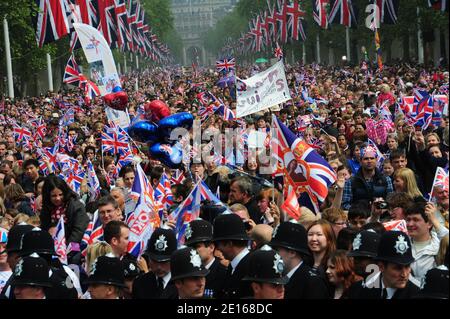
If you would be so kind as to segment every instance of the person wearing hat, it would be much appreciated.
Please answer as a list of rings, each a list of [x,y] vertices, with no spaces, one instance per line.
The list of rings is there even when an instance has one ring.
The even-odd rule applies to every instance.
[[[305,257],[310,257],[307,241],[307,233],[305,228],[300,224],[294,221],[290,221],[282,223],[275,228],[269,245],[275,249],[282,258],[285,265],[286,275],[289,280],[285,287],[285,299],[327,299],[329,295],[328,288],[323,278],[318,276],[312,272],[310,267],[304,261]]]
[[[353,258],[354,264],[354,269],[356,274],[366,279],[369,274],[369,265],[374,264],[374,258],[376,257],[379,243],[380,236],[381,235],[372,230],[364,230],[357,233],[353,241],[351,250],[348,254],[348,256]]]
[[[34,253],[29,256],[25,257],[18,262],[14,269],[14,272],[11,283],[14,288],[14,295],[16,299],[46,299],[46,288],[50,288],[52,285],[49,276],[49,267],[46,261],[35,253]]]
[[[28,256],[34,253],[38,254],[41,258],[45,259],[49,266],[51,271],[50,280],[52,284],[51,288],[47,289],[46,296],[50,299],[76,299],[82,295],[81,286],[78,278],[74,272],[67,266],[62,264],[59,259],[53,257],[58,257],[54,247],[54,240],[48,232],[44,231],[37,227],[24,234],[21,241],[21,249],[18,256],[23,257]]]
[[[177,299],[198,299],[204,297],[206,278],[209,272],[202,264],[201,258],[198,252],[193,248],[185,247],[187,248],[182,248],[173,252],[170,260],[172,277],[171,280],[174,283],[177,290],[177,296],[171,296]]]
[[[177,249],[177,242],[175,234],[172,229],[157,228],[151,236],[147,244],[147,249],[145,253],[149,258],[149,268],[151,271],[136,278],[133,284],[132,293],[133,299],[160,299],[163,293],[167,297],[172,296],[176,293],[176,289],[173,283],[170,282],[171,276],[170,258],[172,253]]]
[[[201,219],[197,219],[192,221],[187,225],[185,235],[185,245],[192,248],[196,249],[201,258],[202,264],[209,272],[206,277],[205,296],[210,297],[214,297],[220,289],[223,286],[227,270],[214,255],[215,247],[213,240],[213,228],[212,224],[205,220]]]
[[[95,260],[92,266],[92,270],[86,282],[91,299],[118,299],[122,297],[122,289],[126,288],[125,283],[124,272],[122,262],[112,254],[107,254],[99,257]]]
[[[123,272],[124,270],[125,286],[126,286],[123,290],[123,295],[124,299],[132,299],[132,289],[134,281],[142,272],[138,265],[137,261],[128,257],[126,257],[122,259]]]
[[[360,149],[361,166],[357,173],[348,180],[346,182],[344,188],[342,199],[342,207],[344,210],[348,210],[353,202],[360,200],[366,200],[371,201],[375,198],[380,198],[378,197],[386,198],[387,194],[394,192],[391,179],[383,175],[377,168],[377,151],[372,145],[366,145]]]
[[[285,269],[285,265],[281,256],[275,251],[265,244],[262,248],[252,253],[249,259],[249,268],[248,275],[242,280],[250,282],[253,293],[253,299],[284,299],[285,295],[285,286],[290,279],[284,275]]]
[[[24,223],[19,223],[11,228],[8,234],[6,246],[7,262],[10,268],[14,270],[16,265],[20,259],[19,255],[21,239],[23,235],[27,232],[32,230],[34,226]],[[2,290],[0,294],[0,299],[14,299],[14,296],[12,286],[11,287],[12,276],[10,276],[8,281],[4,285]]]
[[[8,259],[8,255],[6,249],[8,238],[8,232],[5,228],[0,228],[0,292],[6,284],[9,278],[11,277],[12,273],[11,268],[8,263],[7,261]]]
[[[248,282],[242,282],[242,278],[246,276],[248,272],[250,251],[247,247],[249,239],[245,228],[245,224],[239,216],[235,214],[229,214],[225,213],[216,217],[214,221],[214,225],[213,240],[217,249],[223,254],[224,258],[230,261],[225,278],[224,284],[221,290],[216,296],[220,299],[238,299],[252,295],[252,291]]]
[[[374,272],[364,280],[357,282],[350,287],[349,294],[349,299],[410,299],[418,293],[419,287],[410,280],[411,269],[411,265],[414,261],[412,253],[412,245],[408,235],[400,231],[387,231],[382,234],[380,239],[376,258],[378,270]]]
[[[449,272],[448,268],[444,266],[439,266],[441,267],[431,269],[428,271],[423,279],[420,291],[414,298],[421,299],[449,299]]]

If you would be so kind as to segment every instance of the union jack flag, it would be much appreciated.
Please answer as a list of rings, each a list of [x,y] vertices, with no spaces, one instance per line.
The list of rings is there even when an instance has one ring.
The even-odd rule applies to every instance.
[[[54,147],[38,148],[36,149],[40,166],[39,167],[40,170],[44,175],[45,176],[49,175],[48,167],[44,161],[45,158],[49,163],[53,172],[55,172],[57,168],[57,156],[59,147],[59,143],[53,146]]]
[[[114,175],[118,175],[118,172],[119,174],[121,168],[132,163],[133,163],[133,154],[129,151],[124,152],[126,153],[121,154],[115,166],[115,171]]]
[[[87,169],[88,179],[87,183],[88,185],[90,196],[90,201],[94,201],[99,198],[100,194],[100,184],[98,178],[94,169],[93,165],[90,160],[87,160]]]
[[[357,17],[356,19],[358,13],[356,7],[353,5],[352,0],[334,0],[331,6],[329,17],[329,23],[338,23],[347,27],[356,27],[357,23]]]
[[[175,231],[177,238],[179,244],[183,244],[185,240],[184,236],[186,229],[186,227],[189,222],[198,218],[200,214],[200,207],[202,201],[208,200],[216,204],[223,205],[223,203],[217,198],[203,181],[199,181],[188,196],[183,203],[178,206],[169,216],[171,221],[175,222],[176,226]]]
[[[113,154],[126,154],[129,150],[129,143],[127,135],[126,135],[120,127],[110,128],[103,132],[101,136],[102,144],[102,152],[108,152],[112,151]]]
[[[299,201],[302,205],[307,207],[316,212],[319,212],[319,203],[324,201],[328,193],[328,189],[336,180],[336,174],[323,157],[320,156],[314,149],[298,138],[277,118],[273,115],[274,131],[272,138],[272,143],[273,155],[277,163],[277,167],[276,171],[282,170],[285,176],[284,191],[285,195],[294,190],[300,198]]]
[[[65,68],[65,70],[63,78],[63,82],[69,84],[71,84],[77,87],[80,87],[81,82],[80,81],[80,75],[81,73],[78,65],[76,62],[74,55],[72,54],[69,59]]]
[[[199,100],[200,104],[200,106],[198,110],[198,116],[200,116],[202,122],[206,120],[209,116],[213,114],[217,111],[222,107],[223,107],[223,102],[219,99],[209,92],[202,92],[197,95],[197,99]]]
[[[430,199],[431,199],[435,196],[434,191],[434,187],[439,187],[443,188],[448,191],[449,189],[449,175],[448,171],[447,171],[441,167],[437,167],[434,179],[433,184],[430,195]]]
[[[433,111],[433,99],[427,91],[416,89],[414,89],[414,104],[411,116],[415,121],[415,125],[420,126],[425,130],[430,124],[432,119]]]
[[[94,214],[93,218],[89,223],[87,228],[84,233],[80,246],[82,256],[86,257],[87,251],[87,247],[90,245],[94,244],[99,241],[103,241],[103,226],[100,218],[99,217],[98,210],[96,210]]]
[[[182,184],[183,182],[186,178],[184,172],[178,169],[176,169],[174,173],[175,174],[172,174],[170,181],[172,185],[175,184]]]
[[[276,34],[275,41],[281,40],[281,43],[287,43],[288,35],[288,17],[287,12],[288,6],[286,0],[278,0],[277,3],[277,9],[273,11],[273,15],[272,16],[276,21],[279,25],[278,33]]]
[[[98,0],[76,0],[76,4],[77,4],[80,10],[80,14],[82,22],[86,24],[90,25],[97,29],[98,23]]]
[[[277,41],[274,53],[275,57],[279,60],[282,60],[284,56],[282,48],[279,45]]]
[[[299,35],[304,42],[306,40],[306,36],[305,31],[303,27],[302,20],[305,15],[305,11],[302,10],[298,1],[294,1],[290,4],[286,4],[286,13],[289,18],[288,27],[291,31],[291,38],[296,41],[300,40],[299,39]]]
[[[374,5],[375,3],[378,7],[380,14],[380,21],[381,23],[392,24],[396,24],[398,19],[398,14],[397,14],[399,6],[399,0],[374,0]]]
[[[46,133],[46,124],[43,123],[41,118],[38,123],[35,127],[35,131],[33,137],[33,138],[35,141],[39,139],[43,139],[45,137]]]
[[[69,34],[70,28],[66,10],[66,0],[34,0],[39,10],[35,19],[34,17],[34,23],[36,30],[36,38],[38,46],[41,47],[45,44],[53,42]]]
[[[115,11],[117,24],[118,44],[119,48],[123,51],[127,50],[131,48],[130,42],[132,41],[131,36],[131,31],[128,22],[128,16],[125,4],[125,0],[115,0]]]
[[[14,136],[16,140],[16,142],[22,142],[23,140],[27,140],[29,141],[31,139],[32,135],[31,131],[22,126],[23,127],[16,125],[13,129]]]
[[[64,222],[64,218],[62,215],[56,226],[56,232],[54,236],[53,237],[56,254],[57,254],[58,258],[62,264],[66,265],[68,264],[67,257],[67,248],[65,236]]]
[[[58,154],[57,157],[61,172],[59,176],[66,181],[66,182],[75,192],[79,194],[81,185],[83,181],[85,176],[85,172],[82,166],[79,161],[73,158],[63,154]]]
[[[328,0],[313,0],[313,13],[314,19],[319,26],[324,29],[328,29],[328,19],[327,10]]]
[[[225,59],[216,61],[216,68],[218,72],[222,72],[223,70],[226,74],[227,73],[232,70],[235,70],[235,58],[229,58],[231,59],[226,58]]]
[[[75,122],[75,117],[74,119],[75,112],[73,108],[68,108],[60,120],[59,123],[60,126],[66,127]]]
[[[156,206],[156,202],[154,196],[154,190],[150,183],[141,166],[137,164],[135,177],[130,194],[131,198],[137,202],[140,200],[142,204],[148,205],[153,211]],[[126,211],[127,219],[129,214]],[[159,225],[159,223],[156,224]]]

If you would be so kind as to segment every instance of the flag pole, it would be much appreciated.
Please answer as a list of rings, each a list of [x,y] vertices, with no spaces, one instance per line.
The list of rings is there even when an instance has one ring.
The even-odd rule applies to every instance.
[[[46,54],[47,63],[47,67],[48,85],[49,91],[53,92],[53,81],[52,70],[51,57],[49,53]]]
[[[7,74],[8,90],[8,96],[12,99],[14,99],[14,91],[13,82],[12,69],[11,54],[10,45],[9,34],[8,23],[5,15],[3,21],[4,39],[5,43],[6,59]]]
[[[347,61],[351,62],[350,44],[350,29],[347,25],[346,28],[346,45]]]

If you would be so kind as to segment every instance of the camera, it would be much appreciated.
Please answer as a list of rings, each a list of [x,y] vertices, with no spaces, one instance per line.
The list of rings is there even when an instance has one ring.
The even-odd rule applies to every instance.
[[[387,209],[388,207],[388,203],[386,202],[375,202],[374,204],[377,209]]]

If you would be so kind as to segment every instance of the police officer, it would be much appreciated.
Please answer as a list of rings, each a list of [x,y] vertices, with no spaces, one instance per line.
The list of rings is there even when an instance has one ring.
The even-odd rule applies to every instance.
[[[285,286],[290,279],[284,275],[285,267],[282,257],[266,244],[260,249],[254,252],[250,256],[249,267],[249,271],[247,276],[242,279],[245,281],[250,281],[254,299],[284,299],[285,293]]]
[[[14,270],[11,283],[14,288],[13,292],[16,299],[46,299],[46,288],[50,288],[52,286],[49,278],[49,267],[47,263],[44,259],[34,253],[29,256],[22,258],[17,264]]]
[[[11,228],[8,234],[8,239],[6,247],[6,251],[8,255],[7,261],[11,269],[14,270],[16,265],[20,259],[18,252],[20,251],[20,245],[22,236],[27,232],[32,230],[34,226],[24,223],[19,223]],[[5,285],[0,295],[0,299],[14,299],[14,295],[13,290],[11,283],[13,276],[11,276]]]
[[[219,290],[223,286],[227,270],[227,268],[221,264],[219,260],[214,257],[215,246],[213,242],[213,229],[212,224],[205,220],[201,219],[197,219],[192,221],[187,225],[185,235],[185,245],[196,249],[201,258],[204,267],[209,270],[209,274],[206,276],[205,297],[214,298]]]
[[[122,262],[116,257],[110,253],[106,255],[98,257],[94,262],[89,276],[86,282],[88,285],[88,290],[92,299],[118,299],[122,297],[122,289],[126,287]]]
[[[400,231],[388,231],[381,235],[377,255],[375,259],[378,263],[379,270],[367,277],[366,280],[357,282],[350,287],[349,294],[349,299],[410,299],[418,293],[419,288],[409,280],[411,272],[411,263],[415,261],[412,255],[411,242],[407,234]]]
[[[415,297],[419,299],[449,299],[449,270],[444,266],[439,266],[441,267],[431,269],[427,272],[423,280],[420,291]]]
[[[178,299],[195,299],[202,298],[204,295],[206,280],[209,270],[205,268],[202,264],[201,258],[198,252],[194,248],[185,247],[187,248],[182,248],[173,252],[170,263],[171,267],[172,282],[175,284],[177,291],[177,296],[173,296]]]
[[[125,282],[125,288],[123,291],[123,295],[124,299],[132,299],[132,289],[134,281],[138,276],[142,274],[142,272],[138,265],[136,260],[131,258],[122,258],[122,263],[124,272]]]
[[[133,299],[160,299],[163,293],[166,298],[173,297],[176,293],[176,288],[170,281],[171,277],[170,258],[172,253],[177,249],[177,242],[175,234],[172,229],[156,228],[148,242],[146,254],[148,255],[150,261],[149,268],[151,271],[136,278],[133,284],[132,291]]]
[[[245,225],[241,218],[235,214],[229,214],[225,213],[216,217],[214,221],[213,241],[215,242],[216,247],[230,263],[228,267],[223,287],[217,295],[217,299],[227,299],[229,298],[238,299],[251,296],[252,292],[249,282],[241,281],[248,273],[249,255],[248,243],[249,238],[245,229]]]
[[[368,230],[363,230],[356,234],[352,244],[352,248],[348,255],[349,257],[353,257],[355,273],[361,277],[365,278],[371,273],[370,266],[375,264],[374,259],[377,254],[380,237],[380,235],[374,231]]]
[[[276,249],[278,253],[282,258],[286,267],[287,276],[289,280],[285,287],[285,299],[327,299],[329,296],[329,290],[325,281],[322,277],[316,275],[304,261],[305,257],[310,256],[310,254],[307,243],[307,233],[305,228],[300,224],[294,221],[283,222],[274,229],[271,241],[269,245]]]
[[[19,257],[24,257],[36,252],[41,257],[45,259],[50,267],[51,273],[50,280],[53,286],[45,292],[48,299],[77,299],[82,293],[78,277],[74,274],[72,270],[66,266],[62,265],[58,258],[54,248],[54,241],[50,234],[46,231],[44,231],[37,227],[24,234],[21,241],[21,249],[19,253]]]

